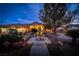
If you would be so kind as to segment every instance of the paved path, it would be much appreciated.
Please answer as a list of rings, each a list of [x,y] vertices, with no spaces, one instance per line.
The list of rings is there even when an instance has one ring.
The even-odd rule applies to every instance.
[[[56,39],[64,42],[71,42],[72,41],[72,37],[70,37],[66,35],[63,33],[57,33]]]
[[[40,37],[43,39],[41,40],[40,41],[38,37],[33,37],[26,43],[33,44],[32,48],[31,49],[30,55],[33,56],[48,56],[49,54],[48,49],[46,45],[47,44],[51,44],[51,41],[46,37]]]

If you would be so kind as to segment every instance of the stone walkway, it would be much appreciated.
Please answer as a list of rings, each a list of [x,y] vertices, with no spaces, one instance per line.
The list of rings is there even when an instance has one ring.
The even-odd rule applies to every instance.
[[[30,55],[33,56],[49,56],[48,48],[47,48],[46,44],[51,44],[51,41],[46,37],[42,37],[41,36],[42,40],[39,39],[39,37],[33,37],[26,43],[31,44],[33,44],[31,50]]]

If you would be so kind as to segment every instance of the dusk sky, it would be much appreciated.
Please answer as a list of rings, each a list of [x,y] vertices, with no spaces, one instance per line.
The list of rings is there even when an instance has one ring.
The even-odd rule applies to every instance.
[[[25,3],[27,4],[18,4],[14,3],[16,4],[0,4],[0,25],[9,24],[13,24],[18,23],[25,24],[35,22],[41,22],[39,18],[39,11],[42,7],[43,9],[43,4],[37,4],[39,3],[35,4],[33,3],[32,5],[31,3],[29,4]],[[79,5],[79,4],[67,4],[67,9],[73,11],[73,10],[77,10],[78,11],[77,15],[77,19],[79,15],[79,7],[78,9]]]

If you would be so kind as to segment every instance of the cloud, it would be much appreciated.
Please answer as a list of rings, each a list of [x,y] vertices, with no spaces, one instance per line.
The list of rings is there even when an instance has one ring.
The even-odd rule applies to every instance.
[[[31,23],[34,21],[32,21],[27,19],[23,19],[19,18],[18,17],[17,22],[23,24],[24,23],[28,23],[26,24]]]

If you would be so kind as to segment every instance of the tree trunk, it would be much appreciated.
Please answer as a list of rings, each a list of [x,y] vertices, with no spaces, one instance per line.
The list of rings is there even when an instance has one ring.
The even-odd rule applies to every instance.
[[[56,21],[54,19],[53,26],[53,30],[54,28],[53,32],[54,36],[56,33],[56,23],[55,25]]]
[[[54,27],[53,33],[55,36],[56,32],[56,27]]]

